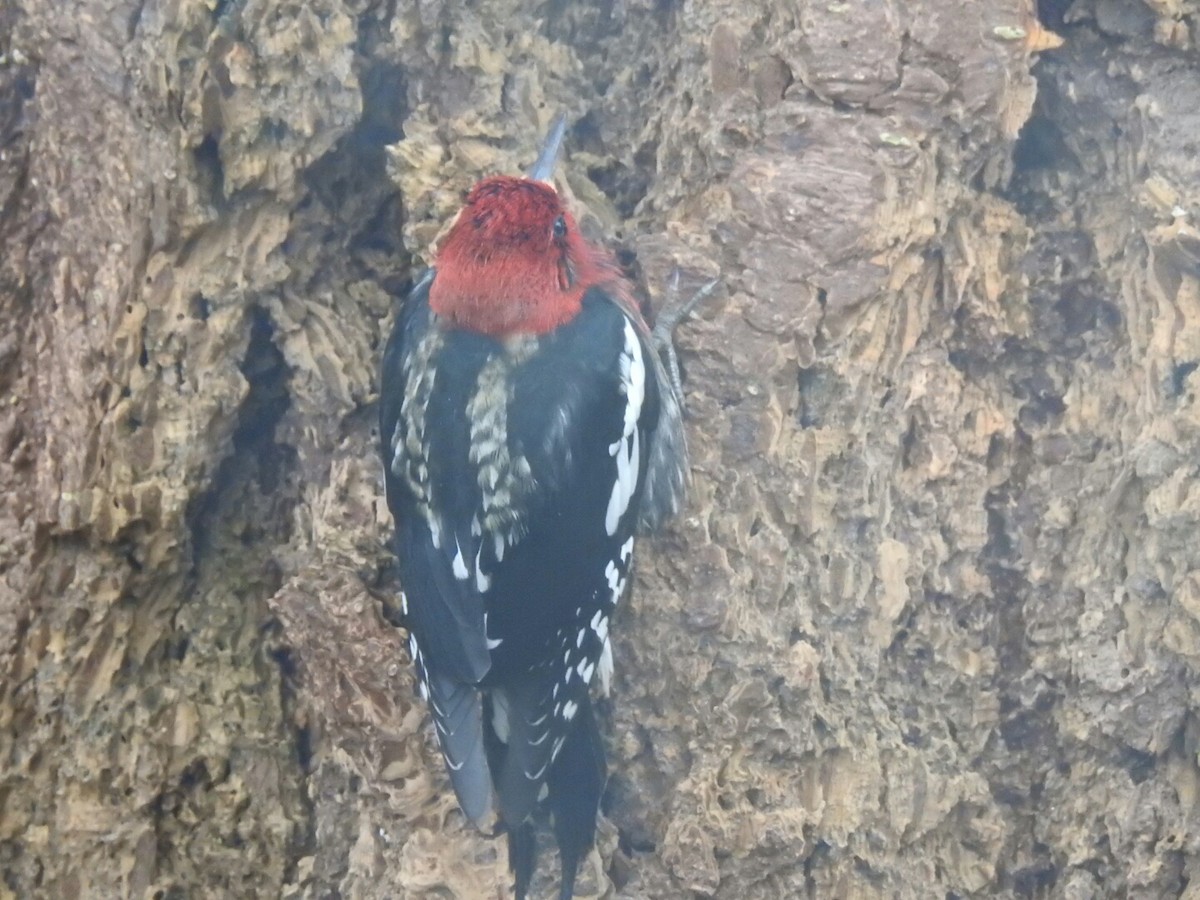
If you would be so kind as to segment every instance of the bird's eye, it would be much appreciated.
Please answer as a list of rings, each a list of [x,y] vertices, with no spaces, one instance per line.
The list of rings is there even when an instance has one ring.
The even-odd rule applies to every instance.
[[[555,221],[553,225],[553,235],[555,239],[561,239],[565,237],[567,232],[567,228],[565,218],[560,215]]]

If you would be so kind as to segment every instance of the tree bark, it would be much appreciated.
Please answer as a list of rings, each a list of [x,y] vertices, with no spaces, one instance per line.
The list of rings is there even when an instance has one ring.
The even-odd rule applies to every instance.
[[[723,289],[681,333],[695,486],[685,515],[641,547],[635,588],[615,623],[617,683],[602,711],[612,769],[598,851],[581,872],[580,898],[1199,897],[1200,683],[1200,229],[1200,9],[1195,0],[996,2],[773,3],[768,0],[479,0],[0,0],[0,897],[507,897],[503,842],[477,835],[457,811],[412,684],[402,635],[382,622],[378,601],[393,591],[375,442],[376,363],[399,296],[476,177],[520,170],[559,109],[573,122],[561,182],[593,234],[615,242],[657,298],[676,264],[686,290],[719,273]]]

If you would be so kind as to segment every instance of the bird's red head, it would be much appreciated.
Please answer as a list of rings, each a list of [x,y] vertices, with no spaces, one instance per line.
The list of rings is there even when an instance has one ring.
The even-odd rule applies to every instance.
[[[436,260],[437,273],[428,295],[431,309],[451,326],[499,337],[523,333],[545,333],[570,320],[579,311],[583,294],[593,286],[607,286],[620,295],[628,291],[611,255],[588,244],[552,186],[537,180],[507,176],[493,176],[474,185],[460,214],[439,247]]]

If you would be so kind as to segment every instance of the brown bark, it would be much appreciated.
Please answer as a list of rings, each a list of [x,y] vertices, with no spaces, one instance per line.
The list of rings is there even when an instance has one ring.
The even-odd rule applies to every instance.
[[[688,286],[719,271],[725,288],[683,334],[695,486],[688,513],[641,550],[636,588],[618,621],[616,701],[603,708],[612,773],[598,855],[584,868],[581,897],[1192,897],[1200,856],[1197,690],[1200,655],[1200,403],[1200,67],[1196,0],[1045,0],[1039,20],[1020,0],[851,3],[445,0],[0,0],[0,820],[0,897],[498,897],[506,880],[502,844],[474,834],[457,813],[413,693],[401,635],[382,623],[375,595],[388,593],[385,514],[374,447],[375,365],[397,291],[480,173],[518,170],[557,109],[574,121],[564,177],[592,229],[631,250],[655,293],[677,262]]]

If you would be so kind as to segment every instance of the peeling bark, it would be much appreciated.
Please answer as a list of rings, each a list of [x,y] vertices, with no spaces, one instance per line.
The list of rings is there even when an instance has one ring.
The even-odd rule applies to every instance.
[[[9,0],[0,7],[0,699],[0,897],[496,897],[505,877],[503,847],[464,826],[415,697],[402,638],[379,615],[391,584],[374,435],[375,367],[396,299],[477,176],[522,168],[557,110],[573,121],[563,180],[593,234],[615,241],[655,295],[676,263],[687,287],[720,273],[725,289],[682,334],[695,486],[688,513],[642,549],[634,592],[616,623],[616,700],[602,707],[612,770],[598,852],[582,871],[580,897],[1182,897],[1194,894],[1200,855],[1197,689],[1200,660],[1200,404],[1200,67],[1196,0],[893,3],[607,2],[304,0]]]

